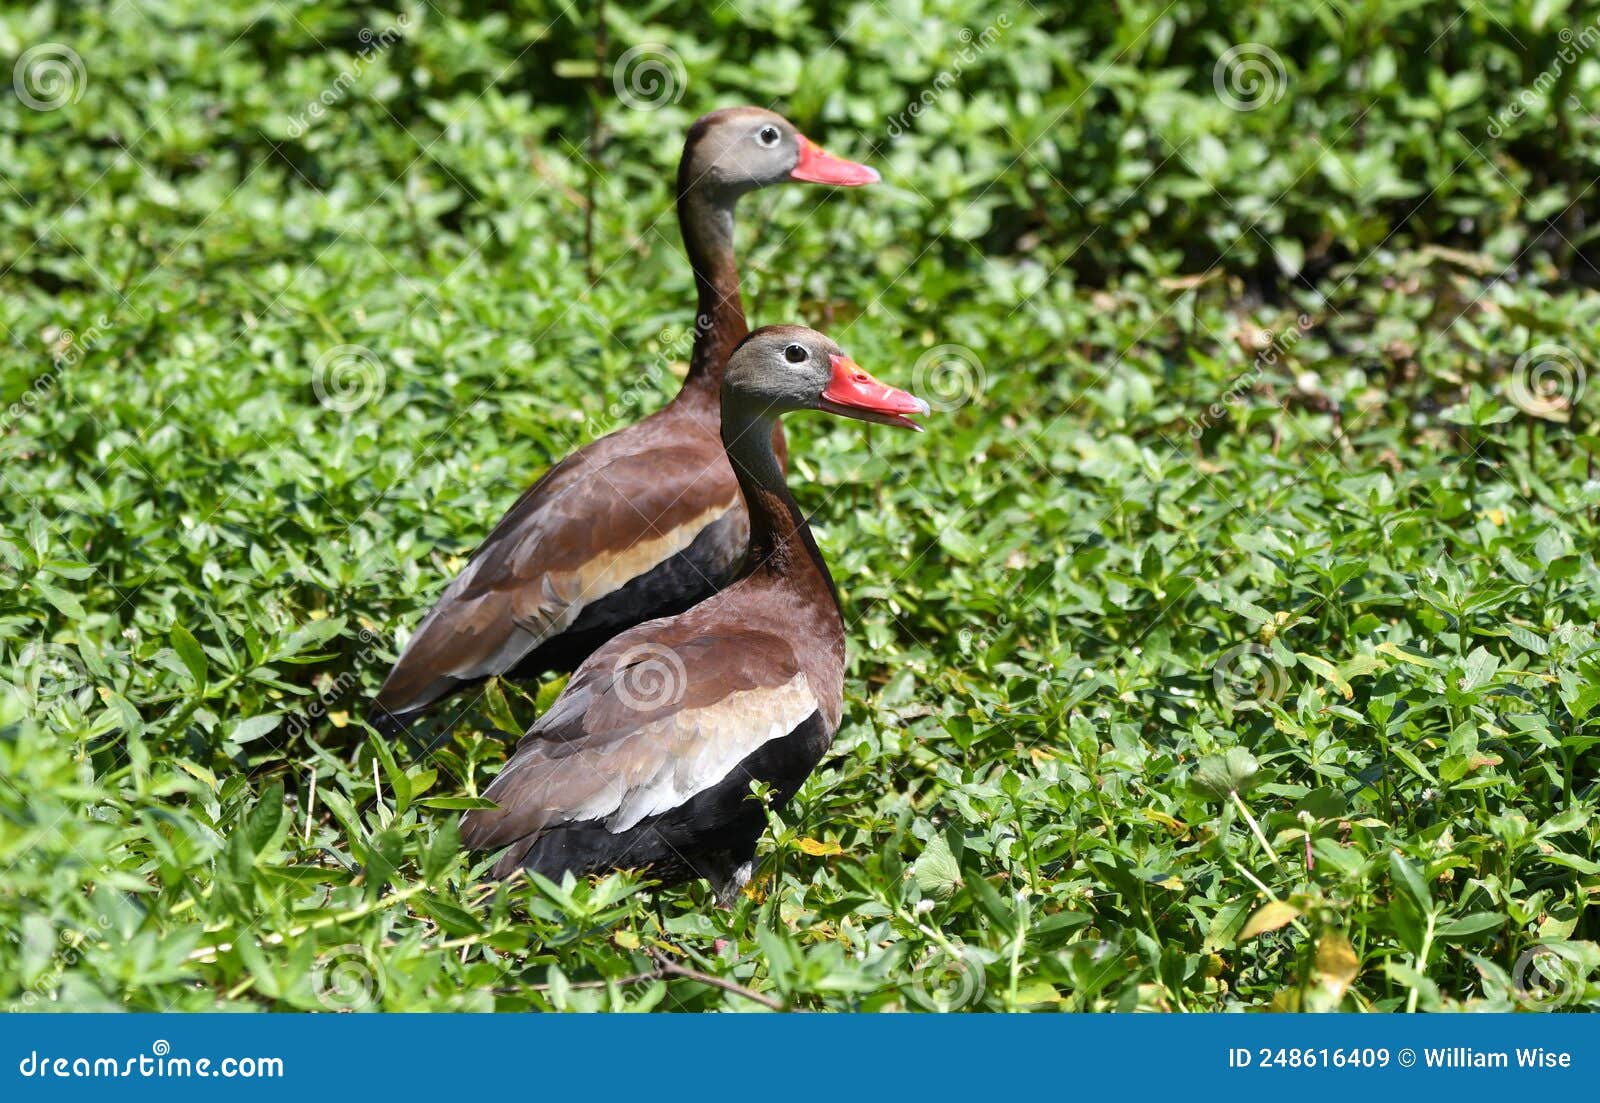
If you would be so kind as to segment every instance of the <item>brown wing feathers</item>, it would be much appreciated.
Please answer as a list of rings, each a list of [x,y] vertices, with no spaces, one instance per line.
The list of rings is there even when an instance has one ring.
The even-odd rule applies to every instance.
[[[599,464],[580,452],[536,484],[501,523],[421,623],[379,694],[379,705],[394,714],[419,709],[460,684],[511,670],[523,657],[570,626],[585,609],[688,547],[704,528],[740,505],[736,483],[718,441],[700,433],[679,435],[675,444],[645,452],[628,452]]]
[[[586,661],[553,707],[536,723],[485,795],[500,807],[471,813],[463,819],[462,840],[473,848],[488,849],[518,843],[497,872],[508,873],[543,831],[562,823],[599,821],[612,833],[626,832],[644,818],[672,810],[722,780],[759,745],[785,735],[818,710],[817,696],[789,642],[767,632],[736,628],[698,636],[694,625],[667,621],[644,625],[617,638]]]

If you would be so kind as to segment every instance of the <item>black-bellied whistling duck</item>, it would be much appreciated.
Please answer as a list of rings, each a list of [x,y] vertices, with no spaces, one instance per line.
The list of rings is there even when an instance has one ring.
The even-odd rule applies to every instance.
[[[677,188],[678,217],[698,292],[696,334],[686,380],[677,396],[661,411],[580,449],[547,471],[511,508],[421,622],[376,697],[373,722],[389,730],[462,687],[505,673],[525,676],[570,668],[616,632],[649,619],[682,611],[733,580],[739,569],[749,524],[718,436],[718,397],[726,355],[747,333],[733,248],[734,209],[739,198],[750,190],[790,180],[850,186],[876,182],[880,176],[868,167],[831,156],[772,111],[744,106],[713,112],[691,125],[680,163]]]
[[[803,327],[773,326],[752,333],[730,357],[723,386],[721,436],[749,513],[748,571],[740,580],[682,614],[645,623],[614,637],[581,665],[484,794],[499,807],[467,813],[462,822],[462,840],[474,849],[508,848],[493,869],[497,877],[524,867],[551,877],[640,867],[667,884],[702,876],[711,880],[719,902],[728,906],[749,876],[765,813],[749,794],[752,780],[769,784],[780,804],[791,798],[831,744],[842,713],[844,630],[835,585],[784,478],[771,439],[778,415],[807,408],[918,430],[906,415],[929,412],[926,402],[872,379],[825,336]]]

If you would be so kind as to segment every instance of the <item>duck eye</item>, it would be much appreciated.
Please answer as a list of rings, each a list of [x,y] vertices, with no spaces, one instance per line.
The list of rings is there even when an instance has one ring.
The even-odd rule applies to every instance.
[[[808,359],[808,353],[805,348],[797,344],[790,344],[785,348],[784,353],[785,358],[789,363],[796,364],[804,362]]]
[[[777,145],[780,139],[779,129],[772,125],[768,125],[761,128],[757,135],[758,142],[765,147],[773,147]]]

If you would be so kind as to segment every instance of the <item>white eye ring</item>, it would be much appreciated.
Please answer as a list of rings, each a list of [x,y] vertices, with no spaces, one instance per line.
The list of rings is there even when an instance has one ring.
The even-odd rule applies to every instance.
[[[803,346],[796,344],[790,344],[785,348],[784,353],[785,358],[789,363],[796,364],[802,363],[809,359],[809,354]]]
[[[758,131],[756,136],[758,143],[767,148],[775,147],[779,143],[781,136],[778,127],[768,124]]]

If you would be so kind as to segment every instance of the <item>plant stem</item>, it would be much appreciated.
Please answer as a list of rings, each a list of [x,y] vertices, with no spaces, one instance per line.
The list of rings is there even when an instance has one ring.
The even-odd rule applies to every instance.
[[[1261,828],[1236,791],[1230,790],[1230,797],[1237,808],[1244,817],[1252,832],[1262,849],[1277,868],[1282,869],[1281,862],[1265,836]]]
[[[1423,939],[1418,956],[1414,960],[1414,968],[1420,978],[1425,975],[1426,962],[1430,953],[1436,925],[1436,914],[1430,910],[1427,916],[1427,921]],[[1413,985],[1408,995],[1406,1013],[1415,1013],[1421,990]]]

